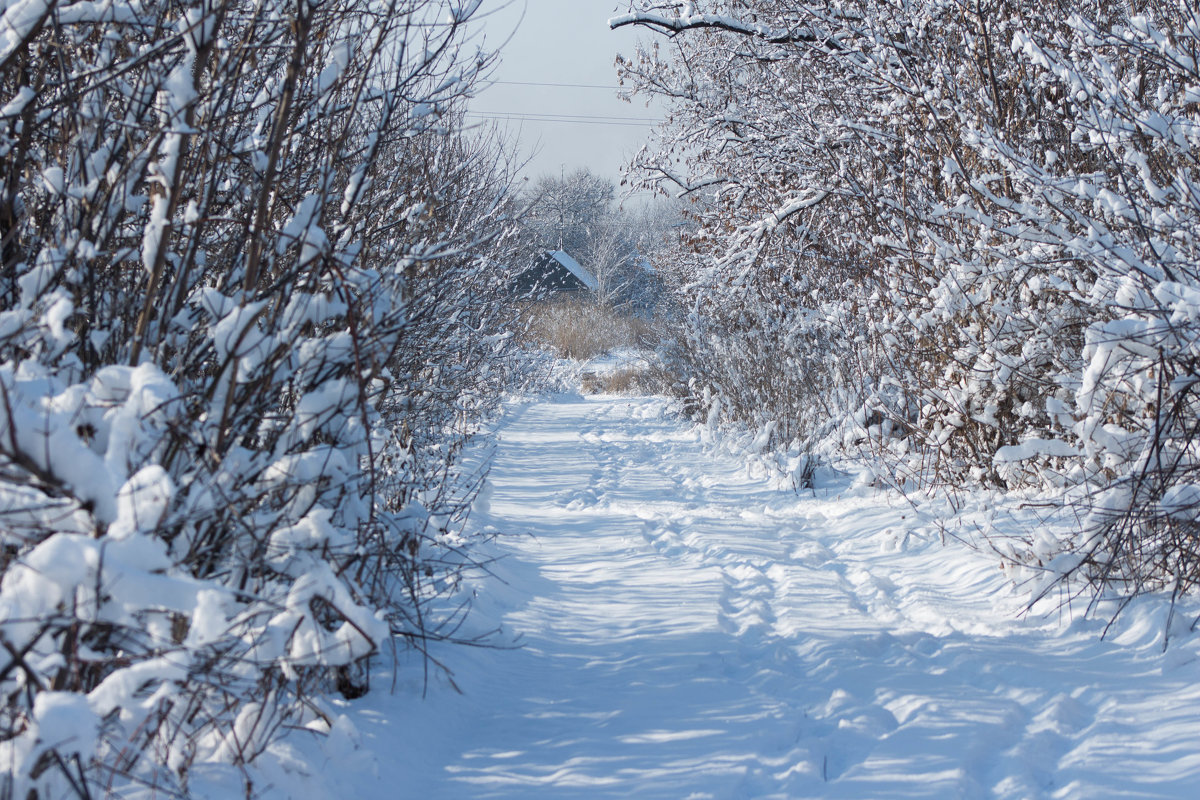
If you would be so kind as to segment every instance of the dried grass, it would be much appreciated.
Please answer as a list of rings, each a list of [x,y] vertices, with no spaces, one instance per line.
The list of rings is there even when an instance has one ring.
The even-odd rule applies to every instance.
[[[534,344],[547,348],[562,358],[585,360],[599,356],[617,349],[644,346],[651,338],[651,327],[647,322],[609,307],[582,298],[562,297],[557,299],[531,304],[525,311],[527,339]]]

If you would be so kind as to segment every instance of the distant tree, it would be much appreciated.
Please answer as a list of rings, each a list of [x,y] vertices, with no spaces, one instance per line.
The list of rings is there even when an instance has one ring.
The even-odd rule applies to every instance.
[[[547,175],[538,180],[529,192],[529,213],[525,222],[542,248],[564,250],[578,259],[588,248],[588,241],[593,235],[597,224],[609,214],[615,197],[615,186],[612,181],[598,176],[586,169],[580,169],[563,176]]]

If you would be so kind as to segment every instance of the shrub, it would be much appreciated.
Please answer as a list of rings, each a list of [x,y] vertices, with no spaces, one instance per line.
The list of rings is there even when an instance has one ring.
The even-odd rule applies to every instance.
[[[458,58],[467,16],[458,4],[416,0],[393,3],[118,3],[45,5],[43,15],[12,5],[2,18],[7,37],[0,58],[0,146],[5,154],[0,212],[4,270],[0,285],[0,752],[0,796],[92,797],[134,782],[185,795],[200,765],[217,762],[245,770],[291,725],[321,720],[321,693],[366,691],[370,658],[403,640],[417,647],[454,633],[457,617],[430,611],[470,558],[460,530],[479,476],[461,468],[456,454],[505,381],[506,307],[494,300],[509,227],[508,182],[493,144],[463,135],[456,101],[488,64],[475,51]]]
[[[682,362],[689,366],[695,399],[718,412],[811,441],[839,429],[842,444],[867,445],[890,460],[897,476],[932,485],[1057,488],[1086,522],[1058,562],[1100,590],[1193,589],[1200,581],[1197,397],[1200,290],[1200,106],[1196,104],[1198,19],[1191,4],[1155,0],[1136,4],[1088,0],[1066,15],[1010,0],[981,4],[752,1],[734,5],[697,0],[685,16],[642,5],[613,24],[640,25],[670,36],[671,48],[648,49],[621,65],[626,80],[672,104],[667,121],[634,165],[643,185],[690,196],[698,231],[680,255],[672,285],[683,310]]]

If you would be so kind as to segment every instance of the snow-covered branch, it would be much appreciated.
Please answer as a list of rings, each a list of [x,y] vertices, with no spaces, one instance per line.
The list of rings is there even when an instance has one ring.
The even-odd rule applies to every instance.
[[[695,14],[672,16],[643,11],[624,14],[609,18],[608,25],[613,30],[633,25],[639,25],[658,32],[674,35],[692,30],[711,29],[757,38],[772,44],[804,43],[818,43],[839,50],[841,46],[811,28],[800,26],[785,28],[774,28],[757,23],[743,21],[731,16],[715,14]]]

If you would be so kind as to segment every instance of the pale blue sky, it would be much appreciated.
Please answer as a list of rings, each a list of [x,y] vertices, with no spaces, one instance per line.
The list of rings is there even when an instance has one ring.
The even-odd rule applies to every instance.
[[[645,141],[651,126],[639,121],[659,118],[659,109],[646,107],[642,98],[628,104],[617,97],[616,55],[633,56],[637,40],[649,36],[627,28],[610,32],[606,20],[628,8],[616,0],[484,0],[480,15],[488,48],[501,48],[502,61],[494,76],[497,82],[481,91],[470,107],[477,117],[511,117],[501,121],[518,140],[522,154],[534,156],[524,174],[531,179],[583,167],[618,181],[621,168]],[[575,84],[569,86],[529,84]]]

